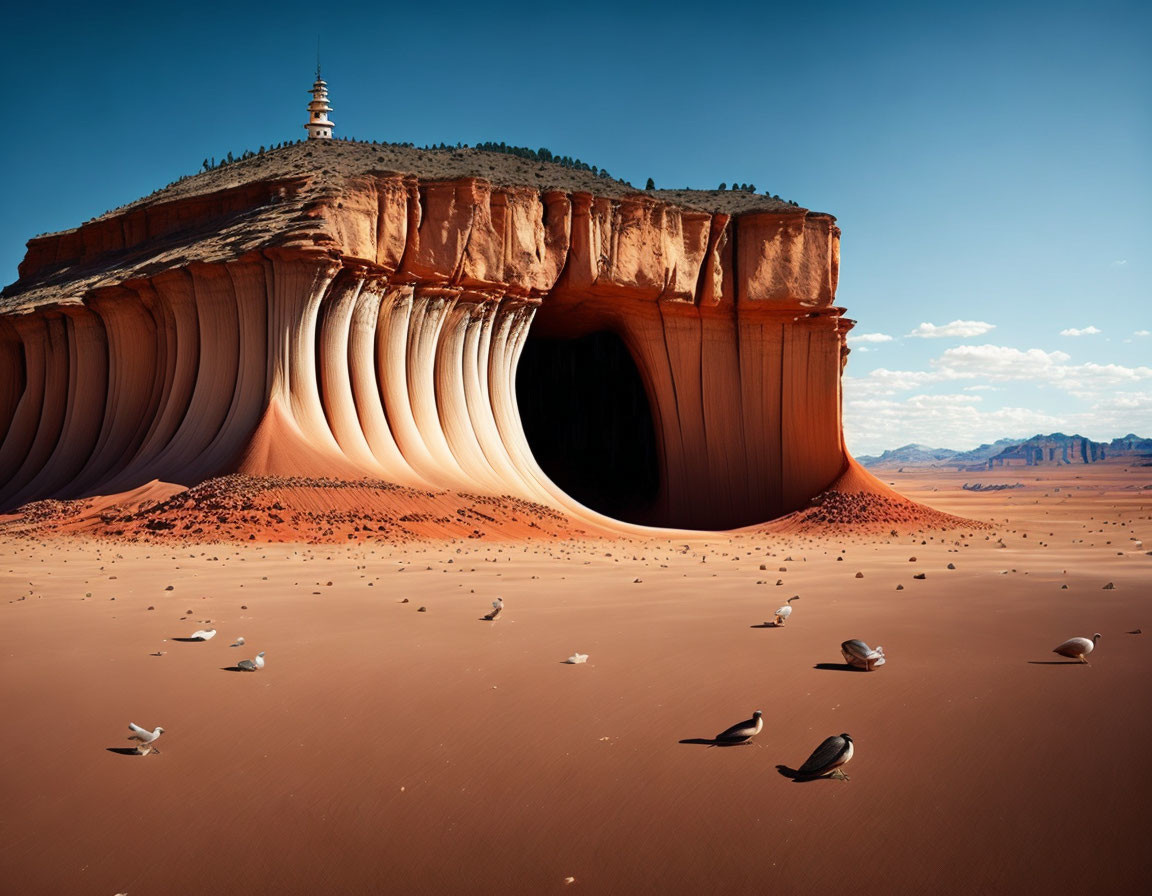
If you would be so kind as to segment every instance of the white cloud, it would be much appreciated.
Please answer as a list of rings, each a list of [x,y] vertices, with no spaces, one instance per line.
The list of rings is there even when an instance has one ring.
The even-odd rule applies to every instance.
[[[907,401],[891,400],[858,401],[846,394],[844,417],[846,438],[850,448],[855,454],[877,454],[884,450],[913,442],[936,447],[967,449],[1003,437],[1026,438],[1039,432],[1057,431],[1066,425],[1066,418],[1053,416],[1033,409],[1010,407],[984,410],[978,403],[956,399],[972,399],[978,396],[918,396]]]
[[[1059,367],[1070,359],[1069,355],[1060,351],[1048,352],[1038,349],[1022,350],[1010,347],[986,344],[977,346],[969,345],[958,346],[945,350],[939,358],[930,362],[942,379],[1039,380],[1054,378]]]
[[[1138,330],[1134,331],[1133,335],[1139,337],[1146,337],[1152,335],[1152,331],[1146,330]]]
[[[859,401],[846,392],[844,411],[845,435],[853,454],[874,454],[909,443],[919,443],[935,447],[965,450],[1001,438],[1025,439],[1036,434],[1058,431],[1081,434],[1099,441],[1105,441],[1129,432],[1144,435],[1152,431],[1152,392],[1121,392],[1089,405],[1055,412],[1013,406],[991,407],[954,401],[950,396],[934,396],[936,401],[880,399]]]
[[[889,342],[893,340],[892,336],[882,333],[866,333],[856,334],[850,333],[847,338],[849,343],[878,343]]]
[[[1096,406],[1098,410],[1116,410],[1120,411],[1135,410],[1152,411],[1152,394],[1145,392],[1116,392],[1097,401]]]
[[[1152,378],[1152,367],[1129,367],[1113,364],[1101,365],[1089,362],[1084,364],[1058,368],[1053,385],[1070,392],[1085,395],[1094,395],[1101,390],[1109,391],[1118,387],[1135,384]]]
[[[929,383],[937,381],[939,377],[930,371],[894,371],[883,368],[878,368],[861,377],[844,376],[845,392],[850,386],[858,396],[888,396],[907,391],[920,388]]]
[[[994,324],[981,321],[972,321],[956,320],[947,324],[937,325],[923,321],[916,329],[906,334],[908,337],[925,338],[933,338],[958,337],[962,338],[982,335],[995,328]]]
[[[1152,433],[1152,367],[1092,363],[1073,364],[1066,352],[991,345],[962,345],[949,348],[932,361],[929,370],[895,370],[879,368],[859,377],[844,377],[844,426],[853,452],[872,454],[910,442],[960,449],[1004,437],[1025,438],[1040,432],[1079,432],[1091,438],[1106,439],[1131,431]],[[1024,402],[1015,393],[1020,386],[1038,387],[1048,396],[1042,407],[996,407],[1000,401]],[[932,387],[958,390],[932,395]]]
[[[1068,328],[1060,331],[1060,336],[1069,336],[1076,337],[1086,335],[1096,335],[1104,332],[1092,325],[1089,326],[1081,329],[1073,328]]]
[[[1128,260],[1124,259],[1113,260],[1112,265],[1115,266],[1123,266],[1128,264]]]
[[[923,409],[957,407],[974,405],[983,401],[982,397],[978,395],[952,393],[954,394],[920,394],[909,397],[905,402],[908,407]]]
[[[1072,393],[1093,393],[1152,380],[1152,367],[1094,363],[1070,364],[1071,356],[1059,350],[1048,352],[1038,349],[1021,350],[1011,347],[986,344],[954,346],[930,362],[931,370],[915,371],[878,368],[860,377],[844,376],[845,391],[852,390],[855,395],[872,397],[889,396],[921,389],[931,384],[968,380],[977,381],[970,387],[961,387],[975,390],[991,388],[990,383],[1025,382],[1047,385]]]

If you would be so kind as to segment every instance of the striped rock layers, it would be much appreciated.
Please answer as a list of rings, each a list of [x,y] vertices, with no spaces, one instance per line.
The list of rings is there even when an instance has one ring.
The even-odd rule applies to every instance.
[[[517,496],[604,524],[605,520],[559,490],[536,464],[521,427],[515,384],[517,362],[530,332],[559,339],[609,330],[624,342],[643,380],[656,435],[660,485],[652,520],[669,527],[725,528],[765,521],[803,506],[845,470],[840,384],[848,322],[835,304],[839,233],[831,217],[797,208],[726,214],[685,209],[642,193],[607,199],[590,193],[497,186],[474,176],[438,181],[391,173],[365,173],[322,184],[306,175],[138,207],[30,243],[19,281],[5,291],[0,309],[0,510],[43,498],[117,493],[157,479],[189,485],[223,473],[381,479],[409,486]]]

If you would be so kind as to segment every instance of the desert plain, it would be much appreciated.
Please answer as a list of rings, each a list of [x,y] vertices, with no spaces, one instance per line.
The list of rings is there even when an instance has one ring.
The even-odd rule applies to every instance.
[[[677,533],[572,539],[569,534],[384,543],[366,534],[337,544],[183,539],[168,532],[149,541],[41,533],[0,523],[0,750],[0,890],[16,894],[415,893],[1132,893],[1152,874],[1148,820],[1152,618],[1152,468],[1103,464],[960,473],[929,470],[877,472],[901,494],[988,526],[863,533],[844,526],[800,533]],[[847,780],[791,781],[776,765],[798,766],[825,737],[846,731],[856,742]],[[870,674],[844,668],[838,645],[851,637],[884,647],[889,662]],[[765,729],[747,745],[717,748],[700,743],[759,708]],[[130,755],[127,723],[165,727],[158,755]],[[1102,633],[1088,665],[1053,655],[1056,643]],[[785,627],[764,625],[791,596],[800,596]],[[230,669],[264,650],[268,667],[253,674]],[[220,632],[209,642],[176,641],[203,627]],[[998,491],[963,490],[972,481],[1020,486]],[[499,596],[506,606],[494,622],[481,619]],[[573,652],[588,653],[587,664],[565,664]]]

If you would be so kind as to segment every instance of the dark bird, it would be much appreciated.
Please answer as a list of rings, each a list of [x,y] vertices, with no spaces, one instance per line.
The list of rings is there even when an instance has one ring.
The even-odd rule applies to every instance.
[[[852,639],[841,643],[841,649],[842,655],[848,665],[868,671],[873,671],[876,667],[884,664],[886,660],[882,647],[878,646],[874,649],[869,647],[866,643],[858,639]]]
[[[501,612],[504,606],[502,598],[497,598],[492,604],[493,609],[482,618],[486,620],[494,620]]]
[[[243,671],[257,671],[262,670],[265,666],[265,652],[261,651],[254,659],[246,659],[240,660],[237,664],[237,668]]]
[[[749,742],[751,738],[760,733],[763,727],[762,711],[756,710],[751,718],[740,722],[730,727],[716,736],[714,740],[717,745],[732,745]]]
[[[799,769],[792,769],[782,765],[776,767],[781,773],[796,780],[806,780],[828,776],[847,781],[849,777],[840,770],[853,756],[853,741],[849,734],[843,733],[836,736],[829,737],[820,744]]]

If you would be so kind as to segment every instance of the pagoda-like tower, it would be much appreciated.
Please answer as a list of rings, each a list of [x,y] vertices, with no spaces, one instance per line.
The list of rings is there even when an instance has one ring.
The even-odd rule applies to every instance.
[[[320,69],[318,65],[316,79],[311,91],[313,98],[308,105],[309,115],[309,121],[304,126],[308,133],[308,139],[331,139],[334,123],[327,116],[332,110],[328,100],[327,84],[320,76]]]

